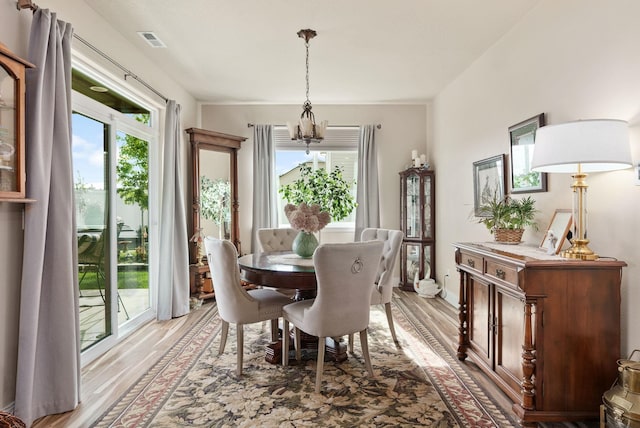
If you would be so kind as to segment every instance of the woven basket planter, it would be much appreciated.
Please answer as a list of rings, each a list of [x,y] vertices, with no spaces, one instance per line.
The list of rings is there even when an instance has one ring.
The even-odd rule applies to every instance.
[[[494,232],[495,241],[499,243],[514,244],[520,244],[524,229],[496,229]]]

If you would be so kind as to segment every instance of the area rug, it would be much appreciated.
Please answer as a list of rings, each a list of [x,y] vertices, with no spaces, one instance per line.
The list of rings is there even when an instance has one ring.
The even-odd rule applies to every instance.
[[[357,335],[355,351],[342,363],[325,362],[322,392],[315,394],[315,360],[309,359],[302,364],[285,367],[265,362],[265,347],[271,339],[268,322],[245,326],[245,355],[243,376],[236,376],[235,329],[231,327],[225,354],[217,356],[221,325],[214,303],[208,303],[198,310],[207,311],[195,327],[105,413],[91,426],[96,427],[308,427],[324,426],[339,427],[506,427],[517,426],[508,414],[503,413],[472,379],[419,318],[411,303],[394,298],[393,312],[400,348],[393,344],[383,310],[373,309],[371,315],[369,345],[375,377],[370,378],[364,365]]]

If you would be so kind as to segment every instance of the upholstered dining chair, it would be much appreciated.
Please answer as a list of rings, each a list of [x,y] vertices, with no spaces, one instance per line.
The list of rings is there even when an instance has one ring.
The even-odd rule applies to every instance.
[[[370,376],[374,376],[368,350],[367,329],[369,323],[370,307],[369,298],[378,267],[383,247],[382,241],[342,243],[320,245],[315,251],[313,258],[317,282],[317,294],[315,298],[292,303],[283,307],[283,365],[288,365],[289,355],[289,322],[295,326],[295,343],[296,359],[300,361],[300,330],[318,337],[318,348],[315,391],[320,392],[323,371],[325,350],[325,341],[327,337],[339,337],[359,332],[362,351],[366,367]]]
[[[295,237],[298,235],[299,231],[292,228],[262,228],[258,230],[258,242],[260,245],[260,251],[264,252],[285,251],[291,251]],[[275,290],[292,299],[295,295],[295,290],[289,289],[278,288]]]
[[[241,285],[240,271],[238,264],[238,254],[236,248],[230,241],[217,239],[207,236],[204,241],[219,314],[223,322],[220,342],[219,355],[223,353],[228,333],[229,323],[235,323],[237,332],[237,374],[242,375],[244,337],[242,325],[271,320],[272,340],[278,340],[278,319],[282,314],[282,307],[291,302],[289,298],[274,290],[262,289],[245,290]]]
[[[391,335],[395,344],[399,345],[396,335],[392,316],[391,303],[394,285],[392,279],[393,271],[402,242],[403,238],[403,233],[399,230],[395,230],[375,228],[365,228],[361,234],[361,241],[379,240],[384,243],[383,251],[375,281],[375,285],[371,295],[371,305],[384,305],[387,319]],[[353,335],[349,335],[349,350],[353,353]]]
[[[292,249],[293,241],[299,232],[291,228],[262,228],[258,230],[258,241],[261,247],[261,251],[265,252],[280,251],[289,251]]]

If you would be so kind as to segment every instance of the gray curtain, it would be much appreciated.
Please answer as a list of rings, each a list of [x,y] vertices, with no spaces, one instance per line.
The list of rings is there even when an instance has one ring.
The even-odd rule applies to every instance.
[[[160,240],[159,246],[160,250],[159,260],[161,260],[159,274],[157,319],[166,320],[184,315],[189,312],[189,276],[188,241],[184,191],[182,180],[183,175],[181,170],[180,145],[182,133],[180,123],[180,107],[175,101],[169,100],[167,106],[165,125],[163,175],[161,195]]]
[[[80,350],[76,226],[73,184],[71,118],[71,41],[73,30],[70,24],[58,20],[55,14],[46,9],[38,9],[33,16],[29,44],[29,61],[36,66],[26,73],[26,149],[27,197],[35,199],[34,203],[26,204],[16,385],[15,412],[28,426],[36,419],[47,414],[60,413],[74,409],[80,401]]]
[[[252,246],[252,252],[256,252],[259,247],[257,237],[257,230],[260,228],[269,228],[278,226],[277,208],[277,195],[275,171],[275,143],[273,137],[273,125],[254,125],[253,142],[254,140],[253,155],[253,217]]]
[[[380,227],[379,191],[378,182],[377,151],[375,141],[375,125],[364,125],[360,129],[358,148],[358,166],[357,189],[356,199],[357,203],[355,225],[355,241],[360,241],[360,236],[363,229],[370,227]]]

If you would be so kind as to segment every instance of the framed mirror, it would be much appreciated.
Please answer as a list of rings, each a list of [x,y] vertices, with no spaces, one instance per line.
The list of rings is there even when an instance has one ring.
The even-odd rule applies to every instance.
[[[535,136],[537,129],[545,125],[545,115],[542,113],[510,127],[509,126],[510,146],[510,161],[511,193],[522,193],[547,192],[547,177],[546,173],[536,172],[531,172],[531,165],[535,140]]]
[[[194,236],[199,232],[201,236],[212,236],[222,239],[229,239],[235,246],[240,254],[241,248],[239,237],[238,210],[239,212],[237,177],[237,151],[242,143],[246,138],[217,132],[194,128],[190,128],[186,130],[190,137],[192,161],[192,181],[191,185],[192,195],[192,216],[190,236]],[[198,260],[197,243],[190,241],[189,251],[191,264],[196,264]]]

